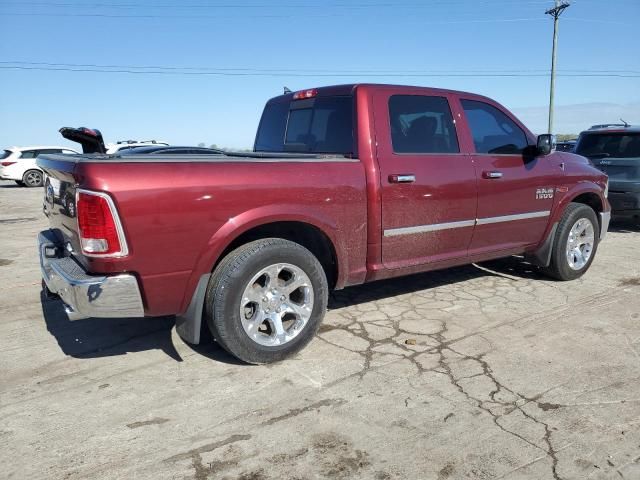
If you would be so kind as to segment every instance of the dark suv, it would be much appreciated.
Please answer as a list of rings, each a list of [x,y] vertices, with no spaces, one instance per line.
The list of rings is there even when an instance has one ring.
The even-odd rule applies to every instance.
[[[609,179],[609,200],[614,214],[628,216],[640,216],[640,126],[609,126],[602,128],[592,128],[581,133],[574,152],[590,159],[596,167],[608,175]]]

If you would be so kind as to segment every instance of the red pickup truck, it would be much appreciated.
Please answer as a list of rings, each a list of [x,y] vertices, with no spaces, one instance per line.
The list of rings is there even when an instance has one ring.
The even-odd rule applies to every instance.
[[[361,84],[324,87],[280,95],[267,102],[256,136],[254,152],[211,155],[105,155],[99,131],[87,129],[62,129],[63,135],[84,144],[82,156],[40,156],[37,162],[46,173],[44,209],[52,227],[39,235],[41,267],[47,292],[61,297],[71,319],[90,317],[130,317],[176,315],[177,332],[188,342],[198,343],[207,324],[218,344],[249,364],[277,361],[301,349],[312,339],[325,313],[329,291],[367,282],[518,254],[522,254],[560,281],[575,279],[588,270],[610,220],[606,176],[576,154],[554,152],[552,135],[536,137],[506,109],[487,97],[467,93],[419,87]]]

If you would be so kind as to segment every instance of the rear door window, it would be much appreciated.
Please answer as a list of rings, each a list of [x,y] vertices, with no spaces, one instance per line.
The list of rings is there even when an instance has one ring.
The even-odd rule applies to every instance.
[[[38,151],[34,150],[29,150],[27,151],[23,151],[20,156],[20,158],[29,159],[36,158],[38,154]]]
[[[456,132],[450,108],[446,98],[415,95],[392,95],[389,100],[389,118],[393,149],[394,153],[459,153],[459,148]]]
[[[354,152],[353,126],[353,96],[333,96],[331,97],[319,97],[288,102],[280,102],[268,104],[265,108],[256,137],[255,150],[267,152],[285,152],[350,154]]]
[[[44,154],[58,154],[62,153],[62,149],[43,149],[37,151],[37,156]]]
[[[528,140],[523,130],[503,112],[493,106],[483,102],[462,99],[461,101],[474,142],[477,154],[521,154],[528,145]]]

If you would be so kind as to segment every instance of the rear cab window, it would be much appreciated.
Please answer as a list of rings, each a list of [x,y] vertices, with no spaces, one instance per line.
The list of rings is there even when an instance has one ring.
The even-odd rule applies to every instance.
[[[526,134],[515,122],[499,109],[487,103],[473,100],[461,99],[461,101],[474,142],[476,153],[495,155],[506,154],[513,155],[522,154],[528,143]]]
[[[262,116],[256,137],[254,150],[258,152],[287,152],[354,155],[355,151],[354,142],[354,102],[352,94],[341,96],[320,96],[298,100],[271,101],[266,106]]]

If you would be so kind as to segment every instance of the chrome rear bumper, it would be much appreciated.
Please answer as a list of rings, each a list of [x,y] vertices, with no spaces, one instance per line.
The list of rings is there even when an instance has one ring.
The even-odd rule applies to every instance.
[[[132,274],[122,274],[105,276],[101,275],[96,276],[90,275],[71,257],[61,255],[62,249],[55,241],[55,237],[50,230],[40,232],[38,237],[40,261],[42,276],[44,281],[51,292],[58,295],[63,301],[70,320],[75,320],[92,317],[105,317],[109,318],[130,317],[144,317],[144,309],[137,279]]]

